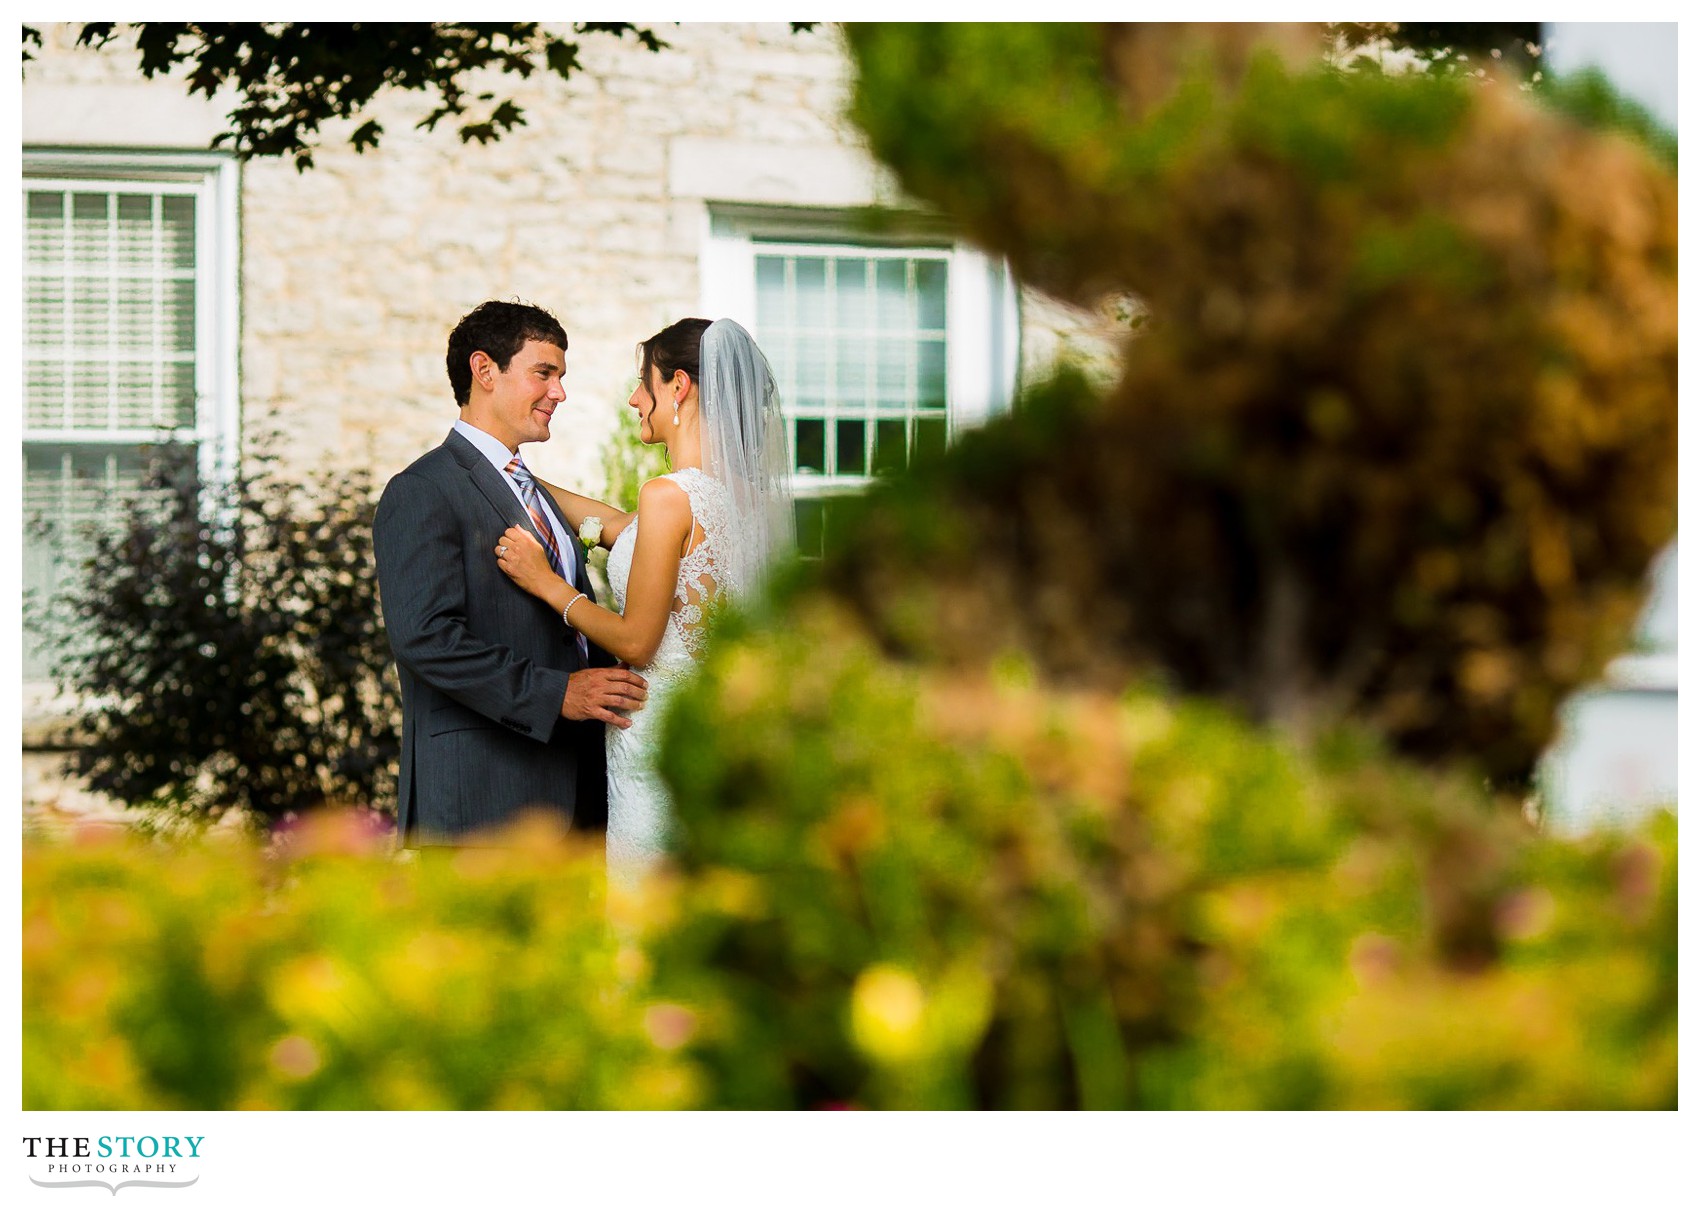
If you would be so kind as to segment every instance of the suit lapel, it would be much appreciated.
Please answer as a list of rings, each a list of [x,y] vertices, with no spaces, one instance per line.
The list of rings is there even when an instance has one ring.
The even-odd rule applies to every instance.
[[[507,525],[523,527],[542,543],[543,539],[531,517],[514,492],[507,478],[470,442],[452,429],[445,444],[468,473],[474,484]],[[545,491],[538,494],[546,503],[546,508],[554,511],[554,502]]]
[[[536,533],[529,516],[509,486],[504,476],[494,468],[479,450],[459,434],[452,431],[445,443],[465,470],[474,484],[503,521],[510,525],[522,526]]]

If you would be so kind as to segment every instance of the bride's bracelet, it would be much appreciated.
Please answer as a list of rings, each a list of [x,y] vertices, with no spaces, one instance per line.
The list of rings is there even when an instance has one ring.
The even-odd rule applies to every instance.
[[[567,604],[562,610],[561,615],[564,624],[571,627],[572,625],[568,616],[571,609],[579,600],[586,597],[586,593],[580,591]]]

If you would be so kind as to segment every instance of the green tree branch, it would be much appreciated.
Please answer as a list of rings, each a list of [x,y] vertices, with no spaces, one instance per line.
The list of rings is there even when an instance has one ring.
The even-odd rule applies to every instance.
[[[430,130],[446,119],[455,121],[462,142],[490,143],[527,122],[519,104],[469,83],[475,73],[487,69],[525,79],[541,69],[567,80],[583,68],[579,52],[586,38],[630,39],[652,54],[670,45],[649,27],[623,22],[577,22],[563,35],[534,22],[497,23],[250,22],[246,23],[144,22],[86,22],[78,33],[77,44],[95,49],[126,42],[139,51],[142,77],[150,79],[187,65],[187,92],[209,97],[229,87],[237,100],[228,116],[231,126],[213,139],[213,147],[230,147],[241,159],[291,156],[300,172],[312,167],[324,123],[358,117],[386,89],[422,93],[436,102],[417,127]],[[376,119],[366,119],[348,139],[358,153],[379,145],[385,129]],[[39,28],[23,26],[24,64],[37,60],[43,43]],[[793,33],[812,29],[817,22],[792,22]]]

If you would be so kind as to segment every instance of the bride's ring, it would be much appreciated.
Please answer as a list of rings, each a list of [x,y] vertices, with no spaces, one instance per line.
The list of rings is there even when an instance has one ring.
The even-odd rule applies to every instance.
[[[505,545],[498,545],[497,550],[498,557],[505,555],[507,548]]]

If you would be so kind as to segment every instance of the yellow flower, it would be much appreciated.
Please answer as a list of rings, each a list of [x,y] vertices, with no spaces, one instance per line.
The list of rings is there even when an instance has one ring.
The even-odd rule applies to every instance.
[[[913,975],[892,965],[880,964],[867,969],[857,978],[852,995],[852,1032],[857,1045],[874,1059],[887,1063],[897,1063],[914,1058],[922,1049],[926,999],[922,987]]]

